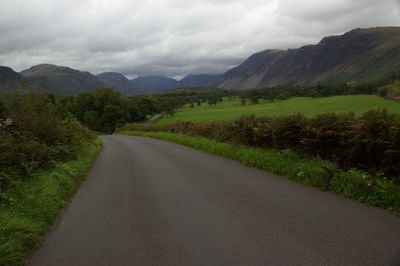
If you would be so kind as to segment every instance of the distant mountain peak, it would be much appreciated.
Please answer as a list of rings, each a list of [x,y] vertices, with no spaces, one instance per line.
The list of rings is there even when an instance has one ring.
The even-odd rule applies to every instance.
[[[4,66],[0,66],[0,93],[5,92],[19,91],[20,92],[28,92],[29,88],[24,77],[9,67]]]
[[[76,70],[68,67],[60,66],[49,64],[39,64],[19,73],[26,78],[30,84],[39,85],[41,92],[45,92],[57,94],[78,94],[83,91],[94,92],[95,88],[107,87],[107,84],[103,82],[89,72]]]
[[[97,76],[97,77],[108,85],[116,90],[120,91],[122,95],[129,96],[142,93],[142,90],[138,87],[135,84],[120,73],[114,72],[104,72],[98,75]]]

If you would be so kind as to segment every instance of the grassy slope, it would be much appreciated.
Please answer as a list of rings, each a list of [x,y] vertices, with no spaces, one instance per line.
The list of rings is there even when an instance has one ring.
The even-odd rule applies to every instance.
[[[41,236],[48,230],[56,216],[74,192],[76,188],[87,174],[101,148],[101,140],[98,139],[88,147],[86,154],[79,156],[76,160],[63,163],[58,163],[54,169],[37,171],[35,178],[22,184],[17,191],[13,191],[3,195],[4,199],[0,207],[0,265],[23,265],[30,253],[32,248],[39,243]]]
[[[349,96],[336,96],[324,98],[309,98],[297,97],[282,101],[272,102],[260,101],[261,104],[241,106],[239,105],[240,101],[236,98],[230,100],[226,99],[221,103],[219,103],[215,106],[210,108],[208,104],[203,103],[200,107],[196,105],[192,110],[188,104],[182,108],[171,118],[165,117],[157,122],[157,124],[163,124],[173,122],[179,120],[204,121],[209,120],[224,120],[239,117],[246,114],[265,115],[269,116],[290,114],[297,113],[302,113],[307,116],[312,116],[318,113],[335,112],[346,112],[353,111],[356,113],[360,113],[369,109],[378,108],[387,108],[388,111],[400,114],[400,104],[390,100],[386,100],[378,96],[366,95],[351,95]]]
[[[352,169],[346,172],[339,169],[334,163],[320,159],[319,157],[313,157],[305,158],[289,150],[285,150],[281,151],[277,150],[265,149],[220,142],[203,138],[165,132],[153,132],[124,131],[117,133],[127,135],[152,137],[177,143],[213,154],[221,156],[238,161],[244,164],[267,170],[274,173],[297,181],[301,183],[317,187],[324,190],[328,190],[334,193],[379,207],[391,210],[400,213],[400,186],[395,185],[394,183],[383,178],[370,176],[364,172]]]

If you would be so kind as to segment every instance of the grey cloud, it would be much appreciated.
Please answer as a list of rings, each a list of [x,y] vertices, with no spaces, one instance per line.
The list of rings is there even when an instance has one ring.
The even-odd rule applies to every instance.
[[[115,0],[69,0],[63,1],[41,0],[0,0],[0,65],[7,65],[18,71],[39,63],[50,63],[67,66],[96,73],[104,71],[118,71],[130,77],[141,75],[155,75],[180,76],[192,73],[221,73],[241,62],[252,53],[269,48],[286,49],[317,42],[326,35],[339,34],[354,28],[387,25],[400,25],[399,0],[302,0],[199,0],[195,1],[179,0],[158,1],[154,0],[141,1]]]

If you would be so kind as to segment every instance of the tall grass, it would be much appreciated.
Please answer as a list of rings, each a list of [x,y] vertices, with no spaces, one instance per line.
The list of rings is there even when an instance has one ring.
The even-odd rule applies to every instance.
[[[76,188],[87,174],[101,148],[101,143],[100,138],[96,140],[84,147],[82,147],[86,152],[80,155],[74,160],[66,162],[59,162],[50,170],[45,170],[41,169],[33,171],[34,178],[19,184],[17,189],[7,191],[1,194],[2,199],[0,202],[0,265],[20,265],[24,264],[34,246],[38,244],[42,235],[48,230],[56,216],[74,192]]]

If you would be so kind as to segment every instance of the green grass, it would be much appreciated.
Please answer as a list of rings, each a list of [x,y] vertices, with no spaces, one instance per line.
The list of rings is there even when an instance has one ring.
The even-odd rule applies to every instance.
[[[400,186],[396,185],[392,182],[380,177],[373,177],[364,172],[352,169],[346,172],[339,169],[334,163],[315,157],[302,157],[288,149],[283,151],[257,148],[220,142],[199,137],[195,137],[178,134],[163,132],[122,131],[117,134],[152,137],[177,143],[213,154],[238,161],[244,164],[267,170],[274,173],[297,181],[301,183],[317,187],[323,190],[328,190],[334,193],[382,208],[391,210],[400,213]]]
[[[58,163],[54,169],[48,170],[40,170],[35,173],[35,177],[31,180],[23,183],[15,190],[7,193],[2,194],[2,199],[0,207],[0,265],[21,265],[25,263],[33,247],[39,243],[41,237],[50,227],[55,217],[64,206],[88,172],[101,149],[101,140],[97,139],[87,148],[87,152],[79,157],[75,160],[64,163]]]
[[[159,120],[156,124],[164,124],[174,122],[178,120],[203,121],[212,120],[225,120],[235,118],[244,115],[253,114],[259,116],[263,115],[267,116],[286,115],[296,113],[301,113],[309,117],[322,113],[331,112],[342,113],[352,111],[358,114],[370,109],[377,108],[386,108],[391,112],[400,114],[400,104],[394,101],[384,99],[380,97],[371,95],[350,95],[348,96],[337,96],[322,98],[311,98],[297,97],[275,102],[260,101],[260,104],[253,105],[239,106],[240,102],[238,98],[229,99],[225,98],[223,102],[217,104],[216,106],[212,107],[205,103],[200,106],[195,105],[195,108],[190,108],[190,105],[186,105],[182,108],[178,110],[174,116],[169,118],[165,117]]]

